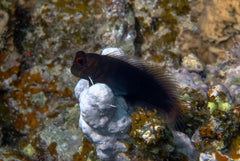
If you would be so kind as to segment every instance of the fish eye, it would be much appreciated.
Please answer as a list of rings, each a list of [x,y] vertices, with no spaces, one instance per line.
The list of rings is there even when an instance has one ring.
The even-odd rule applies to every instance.
[[[76,60],[76,63],[80,65],[84,65],[86,63],[86,59],[82,57],[78,57]]]

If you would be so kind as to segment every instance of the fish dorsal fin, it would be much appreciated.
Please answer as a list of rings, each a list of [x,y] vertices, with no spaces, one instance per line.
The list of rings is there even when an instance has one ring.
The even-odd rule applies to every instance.
[[[145,72],[146,72],[152,76],[160,83],[165,85],[166,87],[171,88],[175,88],[176,84],[176,83],[172,76],[165,71],[167,70],[163,68],[165,67],[158,66],[160,65],[150,63],[139,59],[139,58],[132,55],[127,54],[117,48],[114,50],[110,51],[103,54],[101,55],[105,55],[124,62],[129,64]]]
[[[126,53],[122,50],[119,48],[106,48],[108,49],[104,49],[101,54],[102,55],[108,56],[118,60],[129,64],[136,67],[137,68],[141,70],[147,70],[146,67],[147,67],[143,61],[136,57],[132,55],[130,55]]]

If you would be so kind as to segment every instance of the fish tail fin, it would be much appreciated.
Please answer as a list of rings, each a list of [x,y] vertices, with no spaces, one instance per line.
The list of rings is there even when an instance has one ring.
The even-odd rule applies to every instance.
[[[185,125],[182,113],[179,109],[173,109],[168,115],[169,120],[169,124],[171,128],[177,131],[183,132],[185,128]]]

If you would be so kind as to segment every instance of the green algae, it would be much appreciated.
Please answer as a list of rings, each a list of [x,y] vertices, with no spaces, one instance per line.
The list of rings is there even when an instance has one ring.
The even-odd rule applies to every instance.
[[[1,6],[6,9],[9,9],[13,4],[12,0],[3,0],[0,2],[0,6]]]
[[[207,107],[208,115],[210,115],[211,116],[207,119],[206,119],[202,126],[200,126],[199,131],[201,137],[201,141],[196,143],[196,145],[199,149],[206,150],[213,152],[213,151],[217,151],[221,153],[229,155],[230,151],[232,150],[228,148],[231,146],[231,142],[232,138],[236,137],[236,134],[238,137],[239,129],[239,123],[237,117],[238,116],[233,115],[232,108],[233,108],[233,104],[231,103],[231,99],[226,96],[228,96],[225,92],[217,90],[213,88],[208,91],[208,97],[209,101],[207,103]]]
[[[32,94],[30,100],[33,105],[37,105],[36,106],[41,108],[44,107],[47,99],[43,92],[41,90],[41,92],[34,94]]]
[[[222,101],[220,97],[217,96],[215,100],[217,102],[208,102],[208,105],[207,106],[209,110],[210,114],[212,114],[214,110],[215,110],[217,109],[221,111],[228,112],[232,109],[232,104],[231,104],[227,102]]]
[[[211,115],[216,108],[217,110],[217,105],[213,102],[208,102],[207,106],[209,110],[209,111]]]
[[[31,144],[28,144],[25,148],[24,146],[23,153],[31,158],[33,157],[33,156],[36,152],[36,151]]]
[[[82,142],[82,144],[80,148],[79,149],[80,152],[75,153],[73,156],[73,161],[86,160],[98,160],[97,157],[96,153],[95,152],[93,144],[90,142],[89,141],[86,137],[83,137]]]
[[[231,109],[232,105],[230,103],[226,102],[224,102],[221,98],[217,96],[215,99],[218,106],[218,109],[222,111],[229,112],[232,108]]]
[[[214,110],[217,110],[215,109],[228,113],[231,109],[232,111],[233,105],[230,101],[229,103],[230,100],[227,99],[227,94],[223,92],[214,90],[212,89],[211,88],[208,92],[209,102],[208,101],[208,106],[207,106],[209,110],[210,114],[212,114]]]

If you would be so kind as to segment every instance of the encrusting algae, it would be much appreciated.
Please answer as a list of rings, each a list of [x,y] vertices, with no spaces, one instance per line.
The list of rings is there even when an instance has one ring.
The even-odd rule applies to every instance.
[[[159,142],[167,142],[166,139],[168,140],[172,139],[172,135],[170,131],[166,126],[166,123],[157,115],[157,111],[156,110],[152,111],[145,111],[141,108],[137,108],[135,112],[131,114],[132,126],[130,134],[134,139],[135,143],[135,144],[139,149],[143,149],[147,148],[151,149],[151,147],[154,151],[154,145],[158,147]]]
[[[41,1],[31,0],[1,0],[0,5],[0,128],[0,160],[79,160],[87,158],[98,159],[93,155],[94,147],[84,141],[81,146],[82,134],[78,127],[78,110],[76,102],[73,98],[72,90],[77,79],[71,75],[69,68],[75,49],[98,52],[100,49],[111,46],[115,46],[123,48],[122,44],[116,43],[111,39],[131,44],[131,51],[145,60],[154,61],[167,68],[172,67],[177,70],[184,67],[182,56],[187,63],[192,58],[188,55],[193,55],[199,59],[194,63],[190,64],[186,71],[176,73],[183,76],[177,80],[179,84],[188,81],[184,96],[189,104],[187,109],[184,113],[184,120],[186,124],[184,131],[192,140],[196,148],[208,157],[197,156],[203,160],[239,160],[240,142],[239,134],[240,124],[239,73],[240,43],[239,24],[239,0],[197,0],[193,1],[187,0],[165,0],[148,1],[140,0],[120,1],[124,5],[116,7],[117,2],[113,0],[89,1],[65,0]],[[188,160],[180,154],[173,152],[168,153],[156,146],[164,136],[154,132],[160,130],[170,134],[166,148],[171,151],[173,146],[171,132],[165,125],[164,121],[153,110],[149,112],[141,109],[137,109],[132,115],[132,140],[130,140],[128,153],[132,160],[163,160],[163,158],[175,160]],[[81,136],[71,145],[75,150],[67,149],[64,153],[59,152],[65,149],[69,140],[63,144],[55,138],[71,138],[69,131],[74,131]],[[230,92],[219,92],[216,96],[211,87],[217,84],[223,84]],[[76,118],[74,122],[65,125],[69,118]],[[197,63],[201,63],[201,68],[192,68]],[[116,9],[113,15],[109,16],[111,8]],[[32,20],[24,23],[24,17]],[[74,112],[65,117],[69,110]],[[227,99],[227,95],[231,95],[231,99]],[[194,79],[200,79],[200,84]],[[141,149],[141,145],[146,148]]]
[[[1,145],[6,146],[14,146],[21,151],[10,150],[1,154],[9,157],[6,158],[16,157],[20,159],[28,157],[29,158],[38,158],[41,153],[44,148],[38,146],[42,144],[37,136],[35,136],[38,130],[43,124],[43,122],[47,117],[52,115],[53,109],[58,110],[62,109],[68,106],[70,107],[74,106],[74,103],[70,101],[63,104],[58,104],[58,97],[71,97],[72,93],[70,89],[67,88],[59,89],[56,84],[59,81],[57,77],[53,80],[45,79],[41,70],[35,71],[31,70],[27,70],[22,73],[19,77],[17,77],[19,70],[19,64],[15,63],[12,67],[7,66],[2,68],[0,72],[1,91],[0,118],[1,133],[3,134],[2,143]],[[6,64],[10,60],[8,56],[3,52],[1,52],[1,63]],[[19,156],[20,153],[22,153],[27,156]]]
[[[177,151],[173,132],[166,126],[166,122],[158,116],[156,109],[155,111],[151,111],[139,107],[131,114],[132,124],[130,135],[133,141],[128,142],[129,146],[128,155],[133,157],[133,160],[139,160],[143,161],[148,160],[159,160],[167,158],[174,160],[189,160],[188,156],[182,151]],[[186,145],[180,145],[183,147]]]

